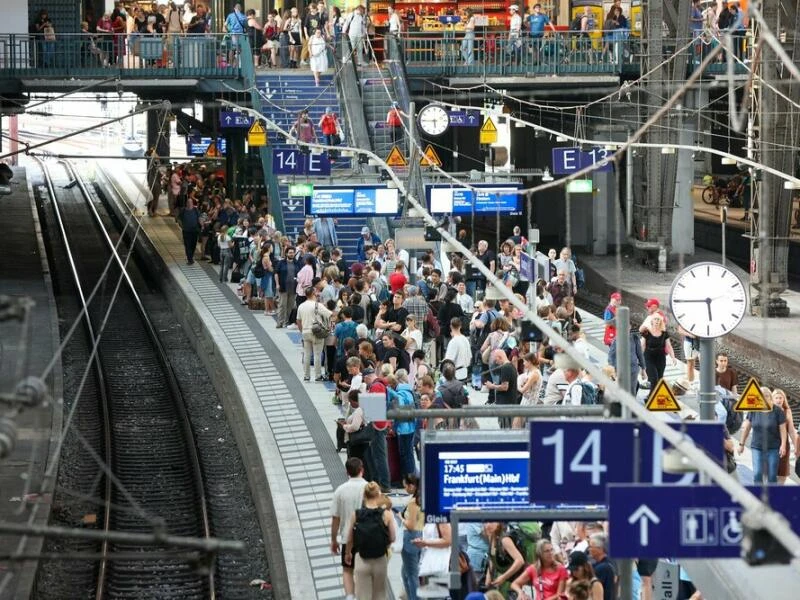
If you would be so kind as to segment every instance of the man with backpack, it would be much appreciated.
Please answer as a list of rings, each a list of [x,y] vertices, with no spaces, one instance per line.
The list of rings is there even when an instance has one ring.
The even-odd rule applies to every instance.
[[[333,555],[341,554],[342,560],[345,597],[350,600],[354,598],[355,588],[352,564],[345,564],[346,546],[347,536],[350,529],[349,519],[354,512],[362,507],[365,487],[367,483],[363,476],[364,470],[362,460],[354,457],[347,460],[345,466],[348,476],[348,480],[336,488],[331,505],[331,539],[330,548]]]
[[[564,393],[562,404],[575,406],[586,405],[593,405],[597,403],[597,388],[593,383],[583,380],[580,375],[580,370],[577,368],[564,368],[564,374],[568,385]]]

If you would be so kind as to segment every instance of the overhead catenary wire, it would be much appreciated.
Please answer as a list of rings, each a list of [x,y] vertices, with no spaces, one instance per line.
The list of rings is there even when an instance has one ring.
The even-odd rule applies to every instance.
[[[669,443],[690,460],[745,508],[747,519],[765,528],[795,557],[800,558],[800,538],[794,533],[783,515],[771,509],[738,482],[682,432],[676,431],[648,411],[628,391],[623,390],[557,332],[553,331],[552,335],[548,334],[555,345],[584,368],[596,382],[604,385],[612,397],[616,398],[638,418],[661,435]],[[448,243],[486,277],[502,297],[510,301],[524,317],[542,330],[550,330],[548,324],[518,298],[468,249],[435,219],[408,189],[391,167],[380,157],[370,150],[341,146],[329,146],[313,142],[303,142],[296,139],[256,109],[231,103],[230,105],[264,120],[266,124],[298,145],[311,149],[328,150],[335,149],[348,152],[365,154],[385,169],[397,188],[427,224],[435,228]],[[671,101],[675,101],[682,95],[677,92]],[[648,126],[646,122],[644,131],[636,132],[641,136]],[[709,60],[717,55],[711,54]]]

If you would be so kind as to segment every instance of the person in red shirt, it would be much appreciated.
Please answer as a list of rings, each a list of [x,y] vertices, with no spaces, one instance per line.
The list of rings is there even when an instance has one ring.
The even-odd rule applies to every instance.
[[[616,325],[615,320],[617,308],[621,303],[622,298],[620,292],[615,292],[610,295],[609,303],[604,312],[603,318],[605,323],[604,342],[605,345],[610,346],[616,337]]]
[[[404,273],[405,265],[402,261],[398,261],[395,266],[395,271],[389,276],[388,281],[390,289],[393,294],[399,290],[404,289],[404,286],[408,283],[408,279]]]
[[[338,118],[331,108],[327,107],[324,114],[321,118],[319,126],[325,141],[325,144],[329,146],[337,146],[340,142],[340,138],[338,134],[339,128]],[[328,150],[329,158],[336,158],[332,155],[337,152]]]
[[[393,145],[397,145],[399,139],[401,139],[403,130],[402,118],[405,114],[400,110],[398,102],[395,101],[388,112],[386,120],[387,127],[391,130]]]

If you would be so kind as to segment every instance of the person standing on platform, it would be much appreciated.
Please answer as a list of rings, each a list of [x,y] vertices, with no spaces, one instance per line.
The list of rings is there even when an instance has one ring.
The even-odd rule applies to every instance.
[[[355,62],[360,65],[364,60],[364,42],[366,35],[366,29],[365,10],[363,6],[357,6],[352,11],[350,15],[345,21],[343,29],[349,39],[352,57]],[[351,57],[346,57],[343,62],[348,62]]]
[[[315,382],[323,381],[321,365],[322,361],[322,352],[324,347],[325,337],[317,338],[313,330],[314,324],[319,323],[328,331],[330,327],[330,319],[332,312],[318,300],[315,286],[309,286],[305,288],[306,300],[297,308],[297,326],[302,335],[303,345],[304,381],[310,381],[310,365],[313,356],[315,371]]]
[[[621,303],[622,297],[619,292],[615,292],[610,295],[609,303],[605,309],[603,316],[605,327],[603,343],[607,346],[611,346],[612,342],[616,339],[617,332],[616,327],[616,316],[617,308]]]
[[[343,581],[346,600],[355,600],[355,588],[352,564],[345,564],[344,559],[347,550],[346,543],[346,537],[350,529],[350,518],[363,504],[364,490],[368,482],[364,478],[364,467],[362,461],[358,458],[353,457],[346,461],[345,466],[348,476],[348,480],[337,488],[334,493],[331,505],[331,553],[335,555],[341,554],[343,571]]]
[[[510,362],[504,350],[497,348],[492,353],[495,375],[492,376],[493,381],[489,381],[485,384],[490,393],[490,399],[494,398],[494,403],[499,406],[518,404],[520,400],[517,388],[517,373],[513,366]],[[499,417],[500,427],[504,429],[510,429],[512,424],[512,417]]]
[[[767,483],[777,483],[779,460],[789,450],[786,414],[784,407],[771,403],[771,391],[765,387],[761,387],[762,394],[772,406],[770,412],[746,412],[737,453],[742,453],[751,430],[753,434],[751,443],[752,465],[755,485],[762,485],[765,477]]]
[[[549,26],[552,31],[556,31],[555,26],[551,23],[550,19],[542,10],[541,4],[537,3],[533,6],[532,12],[527,17],[529,28],[529,34],[532,40],[533,46],[533,57],[534,63],[538,63],[541,59],[542,41],[543,41],[545,28]]]
[[[513,3],[509,8],[510,13],[509,24],[509,29],[506,53],[508,57],[506,64],[508,65],[520,63],[521,55],[522,42],[521,38],[522,20],[519,14],[519,6]]]
[[[296,278],[301,266],[295,258],[295,248],[290,246],[286,250],[286,256],[278,262],[275,274],[276,287],[279,297],[278,315],[276,328],[282,328],[286,326],[291,313],[294,311],[295,305],[296,288],[297,282]]]
[[[317,238],[317,241],[326,249],[331,249],[338,245],[338,238],[336,230],[336,220],[329,217],[319,217],[313,220],[313,228]]]
[[[202,226],[199,210],[194,205],[193,199],[189,197],[186,202],[186,206],[179,211],[178,220],[182,230],[183,240],[187,263],[190,265],[194,264],[194,253]]]
[[[651,319],[649,328],[645,329],[642,335],[644,342],[644,354],[646,366],[647,377],[650,384],[650,389],[654,389],[660,379],[663,378],[666,366],[666,357],[670,356],[672,363],[676,363],[674,352],[666,328],[663,318],[659,314],[654,314]]]
[[[369,227],[365,226],[361,229],[361,234],[357,242],[357,258],[359,262],[363,264],[366,260],[366,249],[368,246],[375,247],[382,242],[381,241],[380,237],[370,231]]]
[[[737,376],[736,372],[729,366],[729,359],[727,354],[723,352],[719,352],[716,357],[715,379],[716,385],[720,386],[731,392],[734,396],[738,395]]]

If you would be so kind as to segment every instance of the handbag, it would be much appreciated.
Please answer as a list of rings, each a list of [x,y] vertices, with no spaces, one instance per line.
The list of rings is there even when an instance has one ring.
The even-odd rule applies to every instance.
[[[364,424],[360,429],[349,434],[349,444],[354,445],[368,445],[373,441],[375,429],[370,424]]]
[[[489,364],[491,356],[491,352],[496,349],[502,347],[509,335],[506,331],[500,341],[497,345],[491,344],[483,351],[481,355],[481,359],[484,364]]]
[[[312,335],[319,340],[325,340],[330,333],[330,326],[326,319],[319,314],[318,309],[319,303],[315,301],[314,320],[311,327]]]

